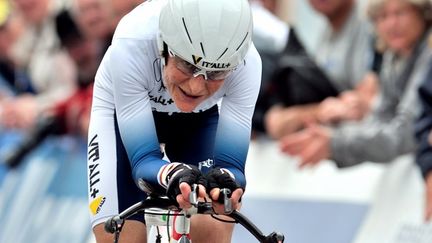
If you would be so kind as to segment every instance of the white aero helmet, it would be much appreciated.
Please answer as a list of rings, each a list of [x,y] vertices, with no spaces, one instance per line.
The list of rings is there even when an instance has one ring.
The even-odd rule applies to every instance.
[[[170,51],[175,55],[179,57],[201,69],[210,71],[229,70],[234,68],[243,61],[251,43],[252,33],[252,15],[248,0],[168,0],[168,3],[162,8],[159,21],[160,38],[159,43],[160,48],[163,48],[163,41],[167,45]]]

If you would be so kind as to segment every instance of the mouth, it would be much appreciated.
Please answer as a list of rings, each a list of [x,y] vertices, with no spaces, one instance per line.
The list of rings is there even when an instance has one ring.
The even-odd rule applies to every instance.
[[[198,99],[202,96],[200,95],[193,95],[189,94],[181,88],[179,86],[179,89],[183,95],[187,98],[192,99]]]

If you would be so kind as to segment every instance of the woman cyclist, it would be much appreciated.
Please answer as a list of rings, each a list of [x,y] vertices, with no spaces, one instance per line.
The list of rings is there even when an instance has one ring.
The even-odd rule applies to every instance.
[[[251,11],[247,0],[152,0],[141,4],[121,20],[116,30],[113,40],[100,65],[95,80],[93,101],[88,139],[88,172],[89,198],[93,229],[97,242],[112,242],[113,236],[103,231],[103,222],[144,198],[149,193],[163,193],[176,200],[181,208],[190,208],[188,197],[191,190],[190,184],[199,183],[199,197],[211,197],[217,212],[222,212],[222,205],[216,202],[220,188],[229,188],[233,192],[231,197],[233,208],[238,208],[240,199],[246,186],[244,168],[250,139],[251,119],[259,90],[261,74],[261,60],[251,41],[252,21]],[[230,242],[233,229],[232,224],[223,223],[204,215],[198,215],[191,220],[191,236],[194,242]],[[146,242],[146,231],[143,214],[126,222],[119,242]]]

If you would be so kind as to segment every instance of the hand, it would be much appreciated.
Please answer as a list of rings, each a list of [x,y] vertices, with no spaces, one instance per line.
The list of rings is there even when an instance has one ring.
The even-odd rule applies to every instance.
[[[342,119],[347,120],[359,120],[361,119],[368,113],[370,104],[368,100],[365,100],[365,96],[364,98],[361,93],[357,91],[348,91],[343,93],[342,93],[340,97],[341,101],[345,104],[346,110],[346,112],[344,116],[342,116]]]
[[[3,112],[2,125],[8,128],[18,128],[23,129],[31,127],[35,124],[36,118],[38,114],[38,109],[36,101],[34,97],[30,95],[24,95],[17,98],[6,101],[3,106]]]
[[[230,198],[232,205],[233,210],[240,208],[240,201],[244,191],[240,186],[234,179],[230,172],[226,169],[220,168],[213,168],[206,176],[207,180],[208,184],[207,183],[207,188],[210,192],[210,198],[212,199],[215,212],[219,214],[224,214],[224,205],[218,201],[220,194],[220,189],[225,188],[230,189],[232,193]]]
[[[284,108],[280,106],[275,106],[268,111],[265,116],[265,128],[268,135],[274,139],[278,139],[284,135],[289,134],[297,130],[302,126],[302,122],[300,118],[300,112],[293,107],[289,108]]]
[[[280,140],[280,147],[281,151],[290,155],[300,157],[300,162],[299,167],[301,168],[307,165],[315,165],[322,160],[330,157],[331,155],[330,141],[331,135],[331,130],[323,126],[313,124],[308,126],[304,130],[284,137]]]
[[[180,208],[186,209],[191,207],[189,197],[191,190],[191,186],[194,184],[198,184],[198,198],[204,198],[206,195],[206,190],[204,186],[206,182],[205,178],[196,166],[180,163],[171,163],[172,168],[168,168],[168,172],[166,178],[168,183],[167,190],[167,196],[178,203]]]
[[[425,206],[425,221],[431,221],[432,219],[432,171],[431,171],[427,174],[426,179],[426,185],[425,183],[426,188],[426,192],[425,199],[426,199]]]
[[[365,104],[360,96],[354,91],[349,91],[341,94],[340,97],[331,97],[326,99],[320,103],[318,111],[318,119],[321,123],[328,124],[335,123],[346,120],[359,120],[363,117],[366,112]]]
[[[326,124],[330,124],[335,122],[339,120],[342,112],[343,112],[343,105],[341,101],[338,98],[334,97],[329,97],[324,100],[320,103],[318,107],[317,118],[320,123]]]
[[[368,73],[354,90],[346,91],[341,94],[338,98],[333,97],[326,99],[319,104],[318,120],[323,123],[330,123],[339,122],[345,120],[360,120],[369,112],[379,87],[378,77],[373,73]]]
[[[274,106],[266,113],[265,118],[265,125],[268,135],[275,139],[279,139],[287,134],[291,134],[301,129],[309,122],[313,122],[317,120],[318,105],[314,104],[307,105],[302,105],[290,107],[285,108],[280,106]]]

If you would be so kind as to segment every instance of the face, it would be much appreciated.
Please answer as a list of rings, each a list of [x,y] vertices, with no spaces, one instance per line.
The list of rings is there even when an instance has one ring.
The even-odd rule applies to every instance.
[[[340,10],[345,9],[345,6],[351,4],[352,0],[309,0],[310,3],[313,8],[317,11],[324,15],[329,17],[338,14]]]
[[[110,32],[112,27],[110,15],[109,11],[108,4],[104,2],[106,0],[75,0],[78,14],[78,22],[85,35],[93,39],[103,39],[107,37]]]
[[[96,72],[99,63],[98,50],[98,46],[96,42],[91,40],[85,39],[82,39],[74,41],[65,46],[68,53],[71,58],[75,63],[78,69],[78,73],[80,77],[86,80],[92,80]]]
[[[271,12],[274,13],[276,13],[277,7],[277,0],[261,0],[262,5]]]
[[[403,0],[387,0],[377,15],[375,20],[375,24],[379,37],[383,40],[387,47],[394,51],[403,53],[411,50],[417,41],[425,31],[426,25],[421,15],[417,9],[405,1]]]
[[[171,95],[176,105],[181,111],[186,112],[191,112],[201,103],[205,100],[210,97],[222,86],[224,79],[214,80],[206,80],[203,75],[199,75],[195,77],[180,69],[178,63],[179,60],[175,60],[178,57],[170,56],[164,70],[164,83],[166,87]]]
[[[144,1],[142,0],[111,0],[111,1],[113,16],[115,18],[114,23],[116,26],[118,22],[119,22],[121,18],[141,3]]]
[[[13,1],[18,9],[23,15],[27,22],[34,23],[32,24],[37,24],[41,23],[48,14],[49,4],[50,0],[13,0]]]
[[[4,57],[2,56],[6,55],[7,51],[11,44],[10,38],[8,34],[6,29],[4,27],[0,27],[0,57]]]
[[[11,50],[14,43],[18,38],[21,34],[24,29],[23,27],[24,27],[22,22],[20,18],[17,18],[11,17],[7,20],[8,21],[1,26],[0,27],[0,57],[5,58],[9,58],[9,55]]]

